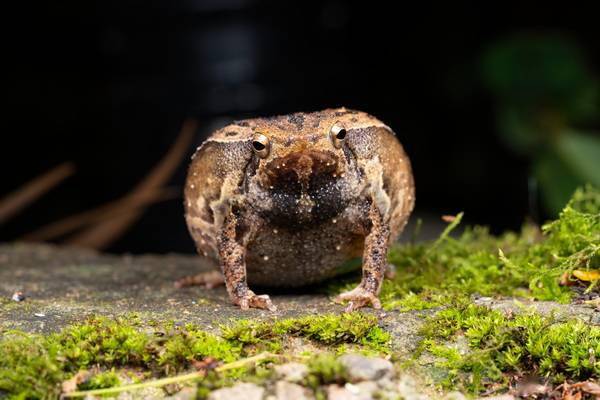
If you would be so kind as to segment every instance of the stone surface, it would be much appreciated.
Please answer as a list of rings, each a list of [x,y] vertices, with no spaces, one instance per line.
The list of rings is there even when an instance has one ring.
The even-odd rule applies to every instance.
[[[367,357],[357,354],[345,354],[339,358],[340,363],[345,367],[348,378],[351,382],[374,381],[378,380],[393,373],[393,366],[391,362],[381,358]]]
[[[303,380],[307,376],[308,372],[308,367],[304,364],[293,362],[275,366],[275,370],[276,376],[280,379],[290,382],[299,382]]]
[[[275,386],[275,396],[276,400],[313,400],[314,396],[310,390],[299,385],[298,384],[284,381],[278,381]]]
[[[465,395],[459,392],[454,391],[447,394],[444,398],[444,400],[467,400],[467,396],[466,398]]]
[[[231,387],[219,389],[212,392],[208,395],[208,400],[238,400],[242,399],[247,400],[262,400],[264,395],[264,388],[251,383],[239,383]]]
[[[532,301],[509,299],[498,299],[487,297],[481,297],[473,299],[475,304],[483,305],[500,311],[507,312],[522,313],[523,311],[532,310],[548,316],[553,313],[556,318],[560,320],[563,319],[578,318],[590,324],[596,325],[600,325],[600,311],[595,307],[584,304],[561,304],[549,301]]]
[[[367,395],[373,397],[378,390],[379,389],[377,383],[370,381],[360,382],[355,384],[351,383],[346,383],[345,388],[356,395],[361,395],[359,396]]]
[[[287,317],[328,312],[340,312],[344,307],[335,304],[326,296],[310,290],[278,294],[268,290],[279,309],[276,313],[254,309],[243,311],[231,304],[224,288],[208,289],[197,287],[178,289],[174,287],[174,281],[179,278],[213,268],[208,261],[200,257],[181,255],[164,255],[118,256],[71,248],[61,248],[45,245],[6,244],[0,246],[0,327],[20,329],[33,332],[46,332],[55,331],[74,321],[80,320],[91,314],[110,315],[124,315],[132,312],[139,313],[142,319],[170,319],[180,322],[192,322],[204,327],[208,330],[217,329],[219,324],[235,318],[252,318]],[[16,302],[10,300],[12,295],[20,289],[26,297],[26,301]]]
[[[329,385],[326,391],[328,400],[372,400],[373,398],[371,394],[367,393],[361,393],[351,387],[349,388],[345,387],[348,385],[343,386],[335,385]]]
[[[202,287],[174,288],[174,282],[179,278],[215,268],[205,258],[188,255],[111,255],[83,249],[15,243],[0,245],[0,329],[18,329],[30,332],[52,332],[92,315],[116,316],[137,313],[142,320],[171,320],[182,323],[194,323],[209,331],[219,332],[219,326],[233,319],[246,318],[268,319],[343,312],[344,306],[334,303],[317,288],[303,288],[288,292],[257,288],[257,292],[269,294],[279,309],[275,312],[253,309],[243,311],[232,305],[224,288],[207,289]],[[363,310],[378,316],[383,327],[392,333],[394,347],[401,352],[411,353],[420,341],[417,333],[423,322],[423,315],[431,314],[432,310],[421,312],[387,312],[367,308]],[[16,291],[23,291],[25,301],[17,302],[10,299]]]

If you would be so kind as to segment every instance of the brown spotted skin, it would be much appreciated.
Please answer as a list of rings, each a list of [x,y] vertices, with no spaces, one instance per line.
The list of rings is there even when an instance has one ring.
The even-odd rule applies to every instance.
[[[236,122],[213,133],[196,151],[189,169],[185,190],[185,213],[188,227],[200,254],[218,259],[231,300],[243,308],[253,307],[275,309],[268,297],[255,295],[247,285],[291,287],[316,283],[337,275],[345,263],[357,257],[363,258],[363,279],[357,288],[338,297],[339,301],[349,301],[349,309],[370,305],[379,308],[378,295],[385,271],[388,246],[398,237],[405,225],[414,206],[414,183],[409,159],[391,129],[375,118],[362,112],[339,108],[310,113],[297,113],[285,116],[252,119]],[[259,133],[267,136],[271,143],[269,156],[260,159],[254,152],[252,146],[253,137]],[[334,124],[342,125],[348,132],[341,146],[334,147],[329,132]]]

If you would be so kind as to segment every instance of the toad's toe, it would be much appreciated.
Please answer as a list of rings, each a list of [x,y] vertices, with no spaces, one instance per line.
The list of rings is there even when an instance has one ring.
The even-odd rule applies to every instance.
[[[347,302],[347,307],[345,308],[345,312],[350,312],[358,309],[364,307],[371,305],[375,309],[381,309],[381,303],[376,294],[366,290],[359,286],[352,290],[338,295],[335,299],[336,302],[341,303]]]

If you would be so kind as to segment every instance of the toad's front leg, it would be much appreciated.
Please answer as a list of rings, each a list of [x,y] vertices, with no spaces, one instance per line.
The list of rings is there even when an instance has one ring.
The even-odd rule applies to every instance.
[[[267,309],[274,312],[276,308],[272,303],[268,295],[257,295],[248,288],[247,281],[245,257],[246,253],[245,246],[238,242],[236,238],[236,229],[238,220],[234,213],[230,212],[225,219],[223,226],[217,238],[217,246],[219,254],[221,269],[223,273],[226,287],[230,297],[233,303],[239,305],[243,311],[251,307],[256,308]]]
[[[373,201],[370,207],[369,214],[371,225],[369,233],[366,237],[364,246],[362,270],[362,279],[359,285],[351,291],[345,292],[336,297],[336,301],[341,302],[347,301],[348,305],[346,309],[347,312],[366,306],[370,304],[376,309],[380,309],[381,305],[378,295],[383,281],[387,266],[387,254],[390,235],[390,231],[389,224],[384,221],[379,210]]]

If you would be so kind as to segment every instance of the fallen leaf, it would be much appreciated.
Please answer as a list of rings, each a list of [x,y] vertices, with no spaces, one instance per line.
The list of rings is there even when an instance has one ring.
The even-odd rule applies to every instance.
[[[583,382],[579,382],[572,385],[571,386],[571,387],[579,389],[589,394],[597,396],[600,396],[600,385],[594,382],[589,381],[585,381]]]
[[[600,280],[600,270],[589,270],[585,271],[579,270],[574,270],[572,273],[573,277],[574,276],[578,279],[584,281],[593,281]]]
[[[572,384],[565,383],[561,385],[556,389],[562,388],[562,400],[581,400],[584,394],[593,395],[596,399],[596,400],[600,399],[600,385],[594,382],[590,381],[585,381]]]

